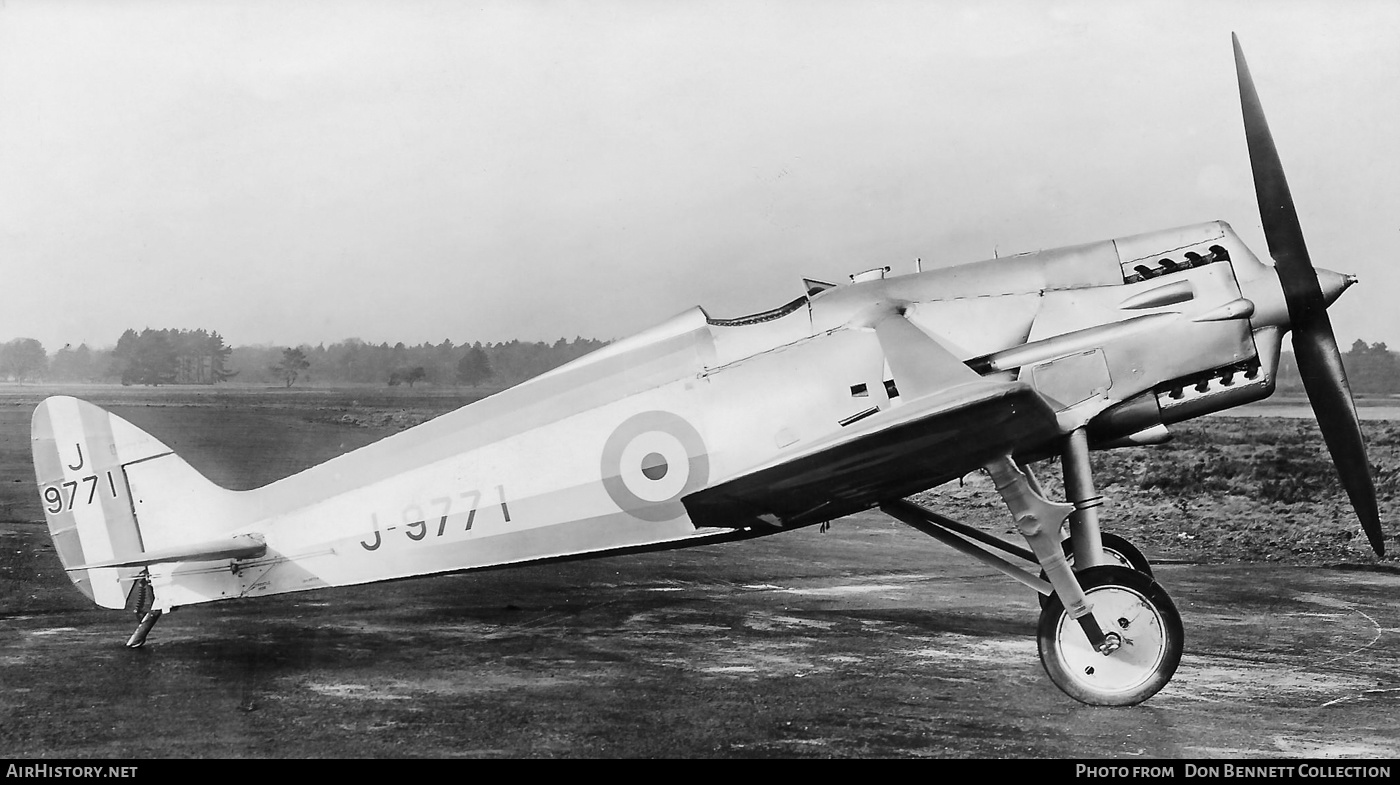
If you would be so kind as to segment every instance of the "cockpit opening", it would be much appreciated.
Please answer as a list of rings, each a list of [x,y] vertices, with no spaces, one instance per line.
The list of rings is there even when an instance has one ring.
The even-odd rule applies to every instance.
[[[808,297],[804,295],[784,305],[774,309],[732,319],[718,319],[707,316],[707,320],[710,325],[727,327],[746,326],[775,320],[787,315],[805,306],[808,302]]]

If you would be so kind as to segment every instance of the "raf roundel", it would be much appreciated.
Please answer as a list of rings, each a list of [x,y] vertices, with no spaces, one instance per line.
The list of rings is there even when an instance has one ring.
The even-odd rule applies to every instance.
[[[686,513],[681,498],[704,487],[708,481],[709,467],[707,451],[699,432],[683,418],[671,412],[651,411],[635,415],[624,421],[610,436],[604,446],[601,462],[603,484],[610,497],[621,509],[642,520],[657,522],[677,519]]]

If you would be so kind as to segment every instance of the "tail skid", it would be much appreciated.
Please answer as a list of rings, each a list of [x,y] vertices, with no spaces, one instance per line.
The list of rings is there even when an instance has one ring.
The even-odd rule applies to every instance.
[[[257,557],[266,547],[259,537],[236,531],[247,519],[242,513],[241,494],[220,487],[207,480],[163,443],[126,421],[91,404],[69,397],[53,397],[42,402],[33,415],[31,434],[36,476],[49,529],[62,564],[77,587],[100,607],[124,609],[136,590],[148,584],[148,567],[160,563]],[[156,596],[153,607],[166,610]]]

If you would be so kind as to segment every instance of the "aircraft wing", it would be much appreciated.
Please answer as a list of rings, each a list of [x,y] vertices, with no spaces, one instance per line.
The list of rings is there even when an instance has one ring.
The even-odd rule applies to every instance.
[[[831,519],[872,507],[887,499],[900,498],[976,470],[997,457],[1060,435],[1052,409],[1038,392],[1022,382],[985,382],[963,385],[863,420],[849,430],[789,457],[684,497],[685,508],[696,526],[744,528],[758,521],[785,526],[798,526]]]
[[[683,498],[690,519],[698,526],[745,527],[760,521],[771,525],[798,526],[829,520],[937,485],[978,469],[997,457],[1041,444],[1060,435],[1053,407],[1034,388],[1022,382],[983,379],[954,358],[942,345],[900,315],[874,325],[904,402],[851,425],[796,452]]]

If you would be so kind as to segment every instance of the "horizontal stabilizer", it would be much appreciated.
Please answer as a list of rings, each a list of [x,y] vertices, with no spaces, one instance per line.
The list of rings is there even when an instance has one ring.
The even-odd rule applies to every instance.
[[[265,554],[266,544],[252,535],[241,535],[233,538],[147,552],[127,557],[64,567],[68,571],[108,568],[134,567],[173,562],[208,561],[257,558]]]

